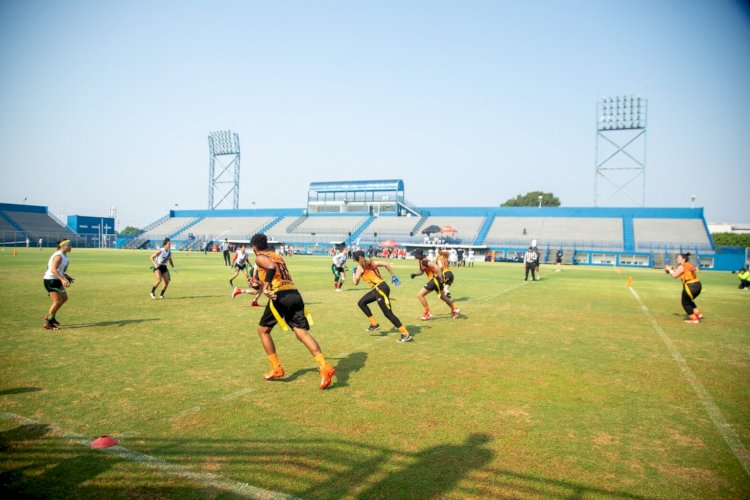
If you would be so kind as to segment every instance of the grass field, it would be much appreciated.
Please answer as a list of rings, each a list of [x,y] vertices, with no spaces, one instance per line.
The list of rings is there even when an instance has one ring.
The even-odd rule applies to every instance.
[[[457,268],[453,292],[463,316],[455,321],[434,294],[427,296],[436,319],[423,323],[416,295],[425,279],[409,280],[415,261],[393,263],[404,285],[394,290],[394,309],[416,340],[403,345],[376,306],[373,310],[384,328],[375,335],[364,332],[368,322],[356,305],[366,286],[353,287],[350,278],[342,293],[333,293],[329,258],[300,256],[288,259],[289,267],[315,320],[312,332],[338,373],[329,391],[318,390],[319,375],[312,357],[293,335],[278,328],[273,333],[287,378],[266,383],[261,376],[269,368],[255,329],[262,309],[248,307],[248,295],[230,299],[229,272],[218,255],[174,253],[177,273],[163,302],[148,298],[152,280],[146,252],[73,249],[69,273],[77,279],[59,316],[63,329],[51,333],[40,326],[49,304],[41,278],[51,251],[21,249],[15,258],[9,248],[0,253],[0,490],[35,497],[162,497],[183,498],[290,495],[305,498],[557,497],[562,498],[750,498],[747,448],[750,444],[750,292],[736,290],[736,278],[728,273],[701,272],[704,291],[698,301],[707,319],[698,326],[683,323],[679,283],[654,270],[570,267],[559,273],[544,265],[540,282],[523,282],[521,265],[477,263],[476,268]],[[100,451],[87,447],[89,441],[105,433],[117,438],[120,446]],[[630,275],[636,295],[626,286]]]

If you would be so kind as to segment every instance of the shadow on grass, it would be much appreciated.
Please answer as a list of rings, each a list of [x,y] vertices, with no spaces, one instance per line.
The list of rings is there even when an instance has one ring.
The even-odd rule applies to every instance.
[[[0,396],[6,395],[10,395],[41,391],[43,389],[36,387],[19,387],[17,388],[0,390]]]
[[[493,467],[494,453],[487,445],[491,438],[485,434],[467,433],[462,442],[444,443],[414,451],[406,451],[333,437],[322,439],[198,439],[140,436],[120,440],[120,446],[100,451],[83,446],[77,441],[56,435],[46,423],[20,425],[0,434],[3,458],[0,462],[0,482],[3,490],[24,497],[78,497],[233,498],[250,488],[256,487],[304,498],[358,498],[525,497],[579,498],[593,496],[613,498],[643,498],[613,489],[591,487],[571,480],[562,480]]]
[[[340,359],[335,366],[336,372],[335,379],[335,383],[329,387],[329,391],[342,387],[347,387],[350,375],[359,371],[365,366],[368,355],[366,352],[354,352]]]
[[[142,318],[138,319],[128,319],[104,321],[100,322],[64,325],[60,329],[94,328],[99,327],[118,326],[122,327],[127,325],[160,320],[157,318]]]

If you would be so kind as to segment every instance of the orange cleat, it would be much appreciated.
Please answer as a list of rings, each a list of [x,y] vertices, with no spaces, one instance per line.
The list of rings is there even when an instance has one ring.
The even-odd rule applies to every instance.
[[[329,362],[321,370],[321,378],[320,389],[322,390],[327,388],[331,384],[332,378],[335,374],[335,369]]]
[[[232,293],[232,298],[234,298],[238,295],[242,293],[242,291],[240,288],[236,287],[235,287]]]
[[[451,310],[452,319],[456,319],[459,317],[460,309],[458,308],[454,308],[456,309]]]
[[[285,374],[283,367],[279,366],[279,368],[264,374],[264,379],[268,381],[280,378],[282,378]]]
[[[251,304],[251,307],[261,307],[258,301],[257,300],[253,300]]]

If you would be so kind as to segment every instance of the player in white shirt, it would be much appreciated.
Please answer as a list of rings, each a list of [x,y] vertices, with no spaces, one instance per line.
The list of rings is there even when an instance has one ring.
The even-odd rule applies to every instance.
[[[157,281],[153,286],[150,295],[151,299],[156,299],[155,292],[159,284],[163,281],[164,285],[159,295],[159,299],[164,299],[164,294],[170,282],[170,274],[166,264],[169,263],[174,270],[175,268],[171,256],[171,243],[169,238],[165,238],[163,241],[163,246],[160,248],[151,256],[152,268],[156,276]]]
[[[67,255],[72,249],[71,243],[69,239],[64,239],[57,242],[57,250],[50,258],[48,262],[48,268],[43,277],[45,289],[53,302],[44,319],[43,328],[50,330],[57,330],[60,324],[55,318],[56,312],[68,301],[68,295],[66,290],[75,280],[66,274],[69,262]]]
[[[232,259],[233,269],[234,273],[229,281],[230,286],[234,287],[233,280],[238,276],[240,272],[244,272],[246,279],[249,279],[249,276],[252,271],[252,264],[248,263],[249,257],[249,253],[247,252],[245,244],[241,244],[239,248]]]
[[[344,266],[347,259],[347,250],[345,244],[332,258],[332,262],[331,269],[334,275],[334,288],[337,292],[341,292],[341,287],[345,279],[345,270]]]

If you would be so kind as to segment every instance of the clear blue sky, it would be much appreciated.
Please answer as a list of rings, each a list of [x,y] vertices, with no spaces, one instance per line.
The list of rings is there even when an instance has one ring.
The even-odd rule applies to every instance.
[[[634,94],[648,98],[646,206],[689,206],[692,193],[710,222],[750,222],[748,195],[750,169],[750,11],[743,2],[726,0],[646,1],[328,1],[0,0],[0,201],[48,205],[55,214],[105,215],[111,205],[118,209],[119,227],[148,224],[173,208],[207,208],[209,131],[229,129],[239,133],[242,149],[240,207],[303,207],[310,181],[404,178],[407,200],[422,206],[494,206],[520,193],[537,190],[554,192],[566,207],[594,205],[595,105],[600,96]]]

